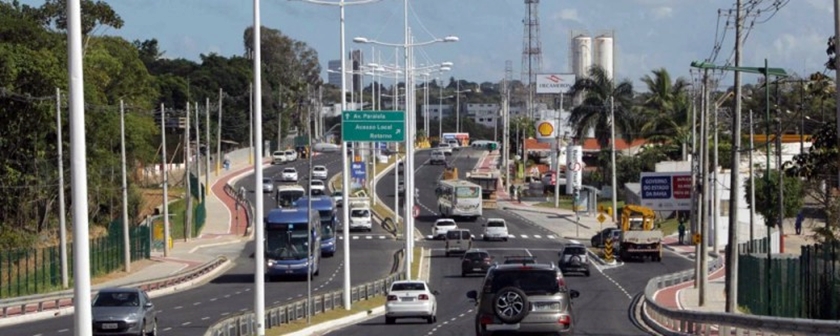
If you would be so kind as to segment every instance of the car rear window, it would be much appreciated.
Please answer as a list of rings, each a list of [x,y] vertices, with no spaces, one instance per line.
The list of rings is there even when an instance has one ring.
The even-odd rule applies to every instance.
[[[494,272],[492,292],[496,292],[505,287],[511,286],[522,289],[527,294],[553,294],[561,291],[557,282],[557,276],[556,271],[550,270],[532,270],[525,271],[521,270],[500,271]]]
[[[564,248],[564,252],[565,254],[576,255],[585,255],[587,250],[583,247],[575,246],[573,247],[568,247]]]
[[[489,257],[489,254],[485,252],[471,252],[465,254],[465,259],[472,260],[482,260],[485,258]]]
[[[351,217],[368,217],[369,215],[369,211],[367,210],[352,210],[351,213]]]
[[[296,171],[296,170],[289,168],[288,169],[284,169],[284,171],[282,172],[287,173],[295,173]]]
[[[503,227],[505,226],[504,222],[498,221],[491,221],[486,225],[489,227]]]
[[[455,226],[456,224],[454,222],[450,221],[442,221],[435,224],[439,227],[450,226]]]
[[[447,238],[450,239],[470,239],[471,234],[467,231],[462,231],[458,230],[456,231],[448,231],[447,234]]]
[[[408,283],[394,283],[391,288],[392,291],[421,291],[426,289],[424,283],[420,282],[412,282]]]

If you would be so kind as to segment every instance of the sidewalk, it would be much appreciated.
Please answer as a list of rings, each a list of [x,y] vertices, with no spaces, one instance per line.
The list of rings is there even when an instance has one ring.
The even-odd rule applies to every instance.
[[[251,238],[243,236],[246,224],[245,210],[240,208],[238,213],[235,208],[235,201],[224,192],[224,185],[232,180],[244,175],[251,171],[253,165],[248,163],[248,149],[244,148],[227,153],[232,162],[229,170],[221,168],[217,177],[215,173],[215,163],[211,162],[209,182],[211,186],[210,191],[207,195],[205,207],[207,212],[205,224],[199,237],[187,241],[181,240],[174,241],[168,257],[163,257],[163,251],[154,251],[150,260],[144,260],[132,263],[132,269],[131,273],[118,272],[110,274],[104,277],[95,279],[94,289],[106,287],[117,287],[171,275],[197,267],[218,257],[220,253],[206,247],[243,243]],[[206,178],[202,174],[199,179],[203,184]]]

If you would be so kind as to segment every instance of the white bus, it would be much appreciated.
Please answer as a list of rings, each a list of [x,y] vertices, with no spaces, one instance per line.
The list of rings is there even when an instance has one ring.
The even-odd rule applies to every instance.
[[[480,186],[471,182],[463,180],[441,180],[435,191],[437,196],[439,211],[442,217],[462,217],[474,220],[482,215],[482,192]]]
[[[279,208],[294,208],[294,203],[299,199],[305,196],[306,190],[301,186],[297,184],[284,184],[276,187],[276,193],[275,197],[277,206]]]

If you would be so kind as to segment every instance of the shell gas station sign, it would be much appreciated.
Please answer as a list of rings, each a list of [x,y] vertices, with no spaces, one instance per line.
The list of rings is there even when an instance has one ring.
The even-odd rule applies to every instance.
[[[556,135],[556,126],[554,121],[550,120],[541,120],[536,122],[535,126],[536,128],[536,137],[537,141],[542,143],[555,141]]]

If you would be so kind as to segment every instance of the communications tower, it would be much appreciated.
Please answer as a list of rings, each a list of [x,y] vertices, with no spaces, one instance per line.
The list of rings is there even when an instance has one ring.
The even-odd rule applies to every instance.
[[[533,104],[533,83],[535,80],[535,74],[541,72],[542,66],[542,54],[540,36],[539,19],[538,10],[539,0],[524,0],[527,12],[527,17],[523,19],[524,29],[522,58],[521,73],[521,81],[528,86],[528,112],[527,114],[530,118],[533,114],[532,108]]]

